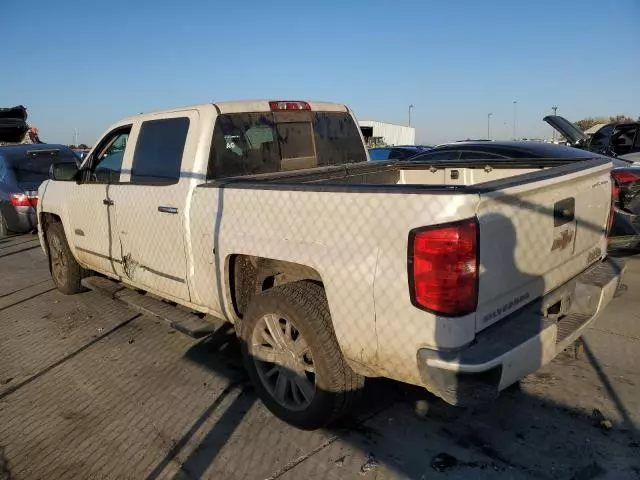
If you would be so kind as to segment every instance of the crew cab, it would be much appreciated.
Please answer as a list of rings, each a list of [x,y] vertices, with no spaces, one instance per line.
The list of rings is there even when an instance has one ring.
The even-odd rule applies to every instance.
[[[370,162],[353,114],[347,107],[327,102],[264,101],[214,103],[133,116],[111,126],[75,172],[53,166],[51,178],[40,186],[38,210],[40,243],[48,256],[55,285],[65,294],[81,293],[88,277],[106,278],[189,310],[233,322],[242,347],[246,368],[259,396],[274,414],[300,428],[319,428],[348,411],[367,377],[386,377],[424,387],[453,405],[467,405],[495,398],[499,391],[542,366],[577,339],[613,298],[625,265],[606,258],[606,235],[611,216],[611,164],[609,158],[527,160],[474,164],[462,160],[442,166],[425,162]]]

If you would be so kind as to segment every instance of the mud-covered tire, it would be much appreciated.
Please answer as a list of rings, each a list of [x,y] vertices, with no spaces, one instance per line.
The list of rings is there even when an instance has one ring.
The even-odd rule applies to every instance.
[[[251,301],[244,317],[237,327],[241,343],[246,368],[260,398],[271,412],[284,421],[296,427],[309,430],[319,428],[335,421],[351,410],[364,386],[364,378],[353,371],[343,357],[333,328],[324,288],[312,282],[302,281],[275,287],[256,295]],[[294,331],[303,342],[304,348],[310,356],[305,362],[311,359],[313,363],[307,363],[313,370],[315,388],[308,405],[290,408],[279,401],[276,393],[270,393],[269,381],[261,369],[263,365],[275,367],[279,365],[281,370],[278,376],[294,367],[262,361],[258,358],[260,349],[266,347],[257,336],[271,335],[266,318],[277,319],[283,333],[287,332],[286,321],[291,322]],[[299,376],[290,381],[289,390],[290,398],[294,399],[295,384]],[[298,350],[295,342],[289,354]],[[297,389],[299,398],[308,399],[300,395],[303,389]]]
[[[81,280],[86,276],[86,272],[77,262],[68,245],[62,224],[58,222],[49,224],[46,230],[46,235],[49,257],[49,264],[53,282],[59,291],[66,295],[70,295],[86,291],[86,290],[81,284]]]

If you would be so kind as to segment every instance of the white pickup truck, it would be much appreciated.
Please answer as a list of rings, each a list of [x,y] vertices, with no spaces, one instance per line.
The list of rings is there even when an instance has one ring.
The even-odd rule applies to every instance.
[[[303,429],[322,426],[346,412],[367,377],[386,377],[424,387],[453,405],[464,405],[495,398],[499,391],[542,366],[577,339],[613,297],[625,266],[606,258],[612,192],[610,159],[489,160],[436,163],[370,162],[355,120],[348,107],[329,103],[289,101],[216,102],[127,118],[110,127],[76,172],[67,165],[55,166],[39,191],[39,234],[56,286],[66,295],[83,291],[87,278],[115,281],[178,306],[168,308],[205,314],[232,322],[241,341],[248,373],[264,403],[280,418]]]

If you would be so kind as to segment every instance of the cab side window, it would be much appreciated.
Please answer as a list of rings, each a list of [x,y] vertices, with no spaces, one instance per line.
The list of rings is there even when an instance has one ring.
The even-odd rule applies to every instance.
[[[133,158],[131,176],[131,183],[138,184],[169,185],[177,183],[180,177],[181,165],[190,122],[188,117],[170,118],[144,121],[140,129]]]
[[[131,126],[125,126],[117,129],[110,133],[99,145],[96,149],[93,157],[90,161],[89,175],[85,177],[85,183],[111,183],[119,181],[124,155],[126,149],[129,136],[131,130]]]

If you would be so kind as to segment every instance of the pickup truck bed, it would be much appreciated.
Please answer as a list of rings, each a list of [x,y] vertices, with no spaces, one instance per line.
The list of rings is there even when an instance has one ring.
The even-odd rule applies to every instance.
[[[89,155],[73,181],[47,181],[40,188],[41,243],[51,259],[54,282],[67,294],[79,291],[84,270],[90,270],[200,312],[225,319],[235,324],[244,349],[247,368],[264,403],[283,420],[308,429],[320,426],[342,414],[366,376],[382,376],[422,386],[456,405],[494,394],[551,359],[569,341],[576,339],[609,301],[621,277],[621,268],[606,275],[606,232],[611,213],[610,159],[574,160],[467,161],[450,164],[349,162],[367,157],[355,123],[346,106],[300,102],[240,102],[192,107],[133,117],[115,124]],[[539,331],[526,330],[530,336],[520,345],[515,341],[523,316],[538,318]],[[462,374],[492,380],[477,388],[456,388]],[[176,162],[145,178],[139,171],[173,156]],[[111,165],[105,175],[96,167],[115,158],[123,164],[114,174]],[[595,274],[607,281],[592,283]]]
[[[496,190],[515,183],[524,183],[540,180],[546,176],[556,177],[566,173],[582,171],[586,164],[576,157],[569,159],[565,158],[547,159],[534,158],[530,159],[486,160],[464,160],[456,162],[421,162],[411,161],[368,162],[315,168],[311,169],[227,178],[205,183],[210,186],[258,186],[265,189],[264,183],[273,183],[293,189],[296,185],[312,183],[329,186],[347,184],[356,185],[359,191],[364,191],[368,185],[377,189],[387,185],[410,185],[426,191],[443,190],[451,191],[454,185],[460,193]],[[593,158],[585,157],[582,161],[592,161],[592,165],[605,164],[609,161],[604,158],[594,162]],[[554,170],[548,174],[540,174],[553,166]],[[531,173],[540,173],[536,176],[522,176]],[[477,185],[477,189],[463,188]],[[509,180],[499,183],[495,183],[499,180]],[[410,191],[405,188],[403,192]]]

